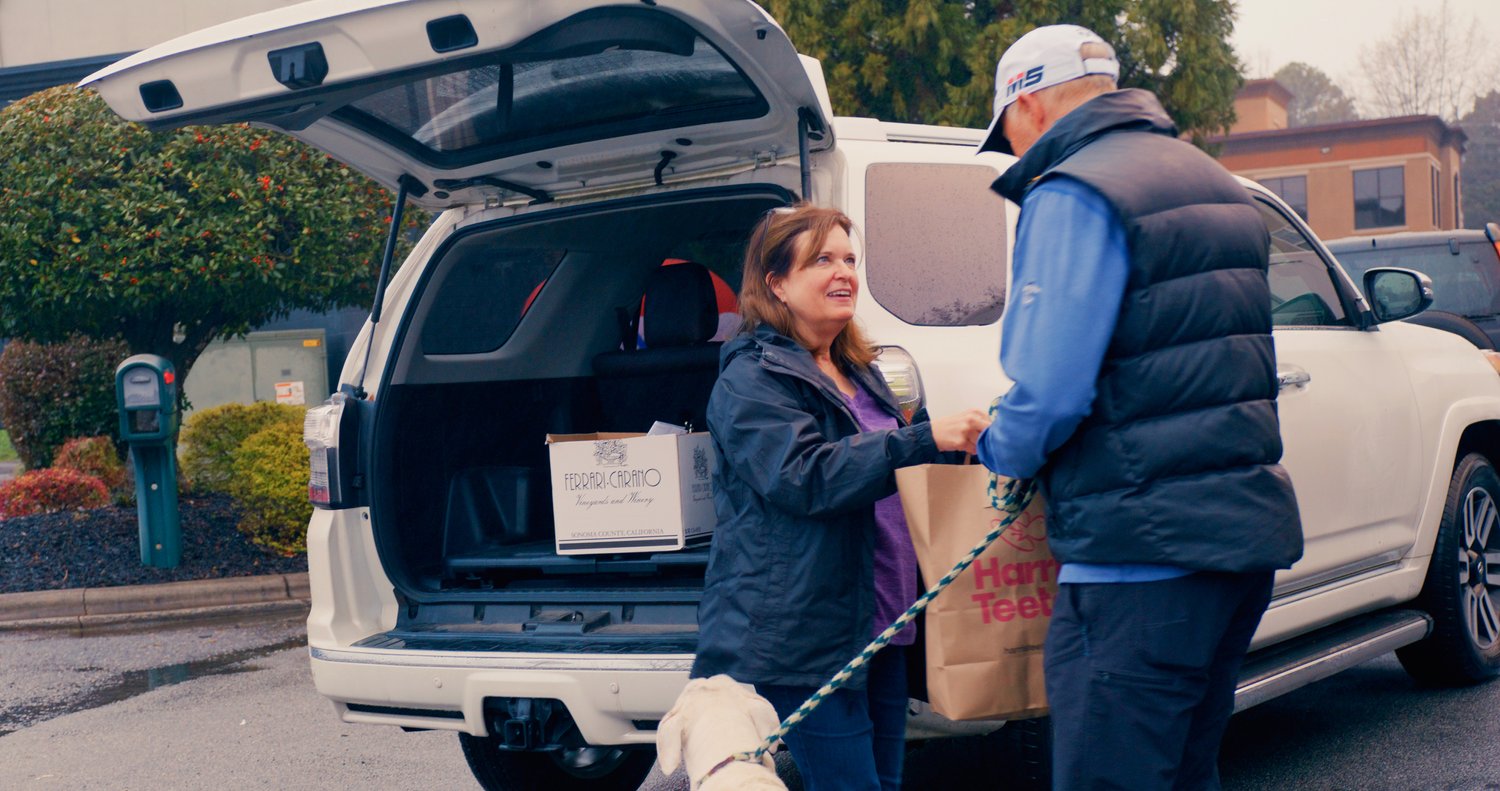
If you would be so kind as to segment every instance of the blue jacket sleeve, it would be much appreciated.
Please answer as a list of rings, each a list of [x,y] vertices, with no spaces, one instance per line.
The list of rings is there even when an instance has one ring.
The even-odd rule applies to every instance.
[[[1016,478],[1033,477],[1042,467],[1048,454],[1064,443],[1092,408],[1097,376],[1116,323],[1129,272],[1129,254],[1122,225],[1108,202],[1097,192],[1074,179],[1054,178],[1039,184],[1025,197],[1017,233],[1008,305],[1002,323],[1001,366],[1014,384],[1000,401],[994,422],[979,439],[978,459],[993,472]]]
[[[777,507],[793,513],[817,517],[834,515],[870,507],[874,502],[895,492],[894,469],[941,460],[928,422],[898,428],[858,433],[838,439],[826,437],[793,388],[779,376],[759,372],[753,360],[732,362],[718,380],[708,403],[707,420],[726,469],[744,480],[754,492]]]

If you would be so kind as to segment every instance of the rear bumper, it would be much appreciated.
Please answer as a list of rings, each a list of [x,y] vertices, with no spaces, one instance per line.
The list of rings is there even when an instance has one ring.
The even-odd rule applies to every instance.
[[[477,736],[490,735],[484,714],[486,698],[542,698],[562,701],[590,745],[654,744],[656,724],[670,708],[688,679],[692,656],[654,655],[624,657],[500,654],[453,655],[424,652],[361,649],[326,649],[310,648],[311,669],[317,691],[331,700],[343,722],[461,731]]]

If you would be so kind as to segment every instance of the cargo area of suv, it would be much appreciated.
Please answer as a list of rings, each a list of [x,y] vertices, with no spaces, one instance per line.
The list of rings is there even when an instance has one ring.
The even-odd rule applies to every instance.
[[[777,187],[699,190],[670,199],[545,212],[538,218],[482,224],[454,235],[429,266],[400,325],[398,346],[375,409],[373,445],[384,450],[371,459],[371,519],[377,546],[402,604],[394,632],[369,638],[371,644],[467,641],[476,650],[597,650],[596,642],[617,643],[613,651],[691,651],[707,545],[671,552],[566,556],[555,553],[546,435],[597,432],[644,432],[656,421],[705,430],[703,414],[717,369],[717,315],[711,277],[737,289],[744,240],[756,218],[791,198]]]

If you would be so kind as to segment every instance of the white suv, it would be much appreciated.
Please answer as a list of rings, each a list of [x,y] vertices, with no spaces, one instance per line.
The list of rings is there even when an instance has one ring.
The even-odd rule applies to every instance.
[[[439,216],[387,285],[342,374],[339,395],[309,418],[317,509],[308,536],[313,605],[307,629],[315,684],[345,721],[454,731],[485,788],[635,788],[651,765],[655,726],[687,679],[707,550],[560,557],[554,550],[546,434],[643,430],[654,419],[698,424],[714,374],[715,280],[737,287],[743,238],[763,212],[802,197],[843,208],[864,230],[860,321],[886,349],[881,366],[905,396],[942,414],[985,404],[1009,385],[996,363],[1014,209],[987,189],[1011,159],[972,153],[980,132],[833,117],[818,63],[798,56],[778,24],[747,0],[456,2],[452,0],[322,0],[255,16],[190,35],[123,60],[88,79],[121,115],[158,128],[245,120],[283,130],[329,152]],[[1489,460],[1500,454],[1500,381],[1494,360],[1453,335],[1392,320],[1426,307],[1418,274],[1385,270],[1374,310],[1301,221],[1265,190],[1251,184],[1273,241],[1271,268],[1286,466],[1294,478],[1306,532],[1306,557],[1281,575],[1254,648],[1239,697],[1243,707],[1397,647],[1413,673],[1442,683],[1487,679],[1500,668],[1496,511],[1500,485]],[[1000,723],[949,724],[915,704],[914,735],[994,730]],[[997,741],[1047,737],[1034,723],[1000,728]]]

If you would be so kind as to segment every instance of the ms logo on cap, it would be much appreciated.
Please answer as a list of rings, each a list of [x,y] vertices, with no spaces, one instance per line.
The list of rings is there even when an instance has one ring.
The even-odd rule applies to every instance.
[[[1007,97],[1024,88],[1029,88],[1039,83],[1043,77],[1044,67],[1039,65],[1024,72],[1018,73],[1006,81],[1006,93]]]

